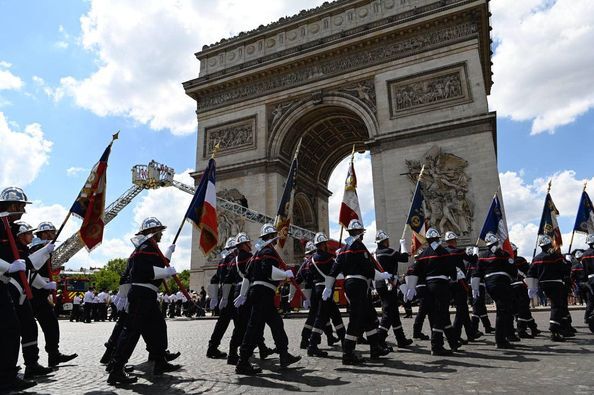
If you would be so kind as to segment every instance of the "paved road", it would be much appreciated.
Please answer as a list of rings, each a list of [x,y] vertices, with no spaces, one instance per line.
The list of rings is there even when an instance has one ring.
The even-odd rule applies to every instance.
[[[410,349],[393,353],[383,360],[361,367],[343,367],[340,362],[340,348],[332,348],[328,359],[308,358],[303,351],[297,349],[303,319],[289,319],[284,321],[293,351],[305,356],[296,369],[279,371],[277,357],[263,363],[264,373],[257,377],[238,376],[224,361],[205,359],[207,342],[215,322],[211,320],[168,320],[170,349],[183,352],[177,362],[183,364],[184,370],[163,376],[152,376],[152,365],[146,362],[147,355],[142,341],[130,362],[137,365],[138,383],[125,388],[115,388],[107,385],[105,372],[98,361],[104,350],[102,345],[111,331],[113,323],[100,323],[86,324],[61,321],[62,343],[61,347],[64,352],[77,352],[80,356],[70,364],[60,367],[53,376],[42,381],[33,389],[42,394],[125,394],[140,393],[163,394],[192,394],[210,391],[222,391],[229,393],[327,392],[366,393],[465,393],[594,394],[594,337],[583,323],[583,310],[573,311],[574,324],[579,331],[577,337],[565,343],[551,343],[545,335],[535,339],[523,340],[515,351],[495,350],[493,335],[487,336],[485,341],[464,347],[464,351],[453,357],[432,357],[429,352],[429,342],[418,342]],[[538,312],[534,314],[541,329],[548,329],[548,312]],[[412,320],[406,318],[404,322],[406,333],[411,334]],[[46,355],[42,351],[41,362],[46,365]],[[226,336],[221,348],[225,350],[228,340]],[[271,345],[271,335],[267,333],[267,341]],[[366,351],[366,345],[357,348]],[[387,341],[395,341],[392,335]]]

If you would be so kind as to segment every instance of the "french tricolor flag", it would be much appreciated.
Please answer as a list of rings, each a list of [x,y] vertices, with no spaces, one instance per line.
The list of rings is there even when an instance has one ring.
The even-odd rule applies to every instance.
[[[199,245],[206,256],[218,245],[218,225],[216,207],[216,190],[215,186],[216,178],[216,165],[215,160],[211,158],[206,169],[201,178],[191,203],[186,214],[186,218],[190,220],[196,226],[201,230],[200,234]]]
[[[504,251],[508,252],[509,255],[513,257],[514,253],[512,247],[509,237],[506,220],[499,199],[496,193],[493,199],[485,220],[484,224],[479,237],[481,240],[485,240],[486,234],[490,232],[496,234],[501,241],[502,245],[501,246]]]
[[[339,222],[343,227],[347,228],[351,220],[356,219],[362,220],[362,219],[358,197],[356,189],[357,187],[357,180],[353,162],[353,158],[351,158],[348,173],[345,182],[345,186],[343,198],[339,212]]]

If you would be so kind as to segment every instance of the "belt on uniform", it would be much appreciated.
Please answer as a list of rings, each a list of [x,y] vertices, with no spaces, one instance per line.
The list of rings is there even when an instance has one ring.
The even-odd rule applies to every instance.
[[[315,286],[325,286],[325,282],[317,282],[319,283],[315,283]]]
[[[553,280],[541,280],[540,283],[552,282],[564,284],[563,280],[559,279],[555,279]]]
[[[133,286],[139,286],[147,288],[154,291],[158,293],[159,292],[159,288],[152,284],[148,283],[132,283]]]
[[[511,276],[508,273],[504,272],[494,272],[485,275],[485,278],[489,278],[493,276],[500,275],[506,276],[506,277],[510,279],[510,281],[512,280]]]
[[[588,274],[588,279],[593,278],[594,278],[594,274],[590,274],[589,276]]]
[[[512,286],[517,285],[524,284],[523,281],[519,281],[511,283]]]
[[[278,288],[274,285],[264,281],[256,281],[252,284],[255,285],[261,285],[266,287],[274,291],[276,291],[276,288]]]
[[[369,280],[368,279],[368,278],[362,275],[347,275],[345,278],[345,280],[352,279],[359,279],[365,281]]]
[[[15,279],[11,277],[9,280],[9,283],[13,285],[17,290],[18,291],[20,296],[19,299],[19,305],[22,305],[24,302],[26,298],[26,296],[23,289],[16,279]]]
[[[431,280],[435,280],[439,279],[444,280],[450,280],[450,277],[443,275],[439,275],[437,276],[430,276],[426,277],[426,281]]]
[[[419,284],[415,286],[415,288],[424,287],[427,285],[425,284]]]

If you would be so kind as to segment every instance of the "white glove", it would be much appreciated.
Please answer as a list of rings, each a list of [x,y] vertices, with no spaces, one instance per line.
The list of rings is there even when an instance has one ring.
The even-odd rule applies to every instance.
[[[170,266],[171,267],[167,267],[166,269],[168,273],[168,277],[172,277],[176,275],[177,273],[176,269],[174,267]]]
[[[174,267],[163,267],[165,268],[157,267],[153,266],[154,275],[154,279],[156,280],[160,280],[169,278],[176,274],[176,271]]]
[[[57,285],[56,282],[52,281],[48,281],[44,286],[43,289],[48,290],[52,290],[52,291],[57,289]]]
[[[405,297],[406,301],[412,301],[416,295],[416,288],[412,287],[414,288],[408,288]]]
[[[538,293],[538,289],[536,288],[528,288],[528,295],[529,299],[530,299],[534,298],[537,294]]]
[[[401,284],[399,287],[400,290],[403,296],[407,296],[406,295],[408,288],[406,284]]]
[[[172,255],[175,250],[176,246],[175,244],[171,244],[167,249],[164,255],[169,261],[171,261]]]
[[[472,292],[472,296],[474,300],[477,300],[480,296],[480,290],[478,289],[474,289],[473,287]]]
[[[478,246],[474,246],[473,249],[473,254],[474,256],[478,256],[479,251],[479,247]]]
[[[125,297],[119,296],[115,302],[116,309],[120,312],[125,311],[127,310],[128,300],[127,302],[127,297]]]
[[[302,292],[304,296],[307,300],[311,300],[312,290],[313,289],[307,288],[303,289],[302,288]]]
[[[326,301],[331,297],[332,293],[332,288],[324,288],[322,295],[322,300]]]
[[[25,260],[21,259],[20,259],[13,261],[10,265],[8,269],[8,273],[12,273],[24,271],[26,270],[26,264]]]
[[[232,286],[232,284],[223,284],[222,287],[222,294],[221,299],[219,303],[219,309],[223,309],[228,305],[228,301],[230,293]]]
[[[293,274],[292,270],[287,270],[285,271],[287,279],[291,279],[294,278],[294,272]]]
[[[405,282],[409,290],[411,289],[415,289],[418,282],[418,276],[412,275],[407,275],[405,278]]]
[[[400,239],[400,253],[404,254],[407,253],[408,253],[406,245],[406,240],[404,239]]]
[[[218,305],[220,310],[224,309],[226,306],[227,308],[228,300],[227,298],[222,298],[219,303],[219,305]]]
[[[480,295],[480,278],[478,277],[472,277],[471,280],[472,296],[474,300],[478,299]]]
[[[392,275],[390,273],[384,272],[380,272],[377,270],[375,270],[374,279],[376,281],[382,281],[391,279]],[[385,287],[385,284],[384,285]]]
[[[389,280],[394,276],[391,273],[387,272],[381,272],[380,275],[383,280]]]
[[[460,268],[456,267],[457,275],[456,280],[462,280],[466,278],[466,276],[462,270]]]
[[[296,289],[294,285],[292,284],[290,284],[289,289],[289,302],[293,302],[292,301],[294,298],[296,293]]]
[[[287,274],[285,270],[282,270],[274,266],[272,266],[271,276],[270,279],[274,281],[281,281],[287,279]]]
[[[238,308],[244,304],[246,302],[247,298],[247,297],[243,295],[239,295],[234,301],[234,305],[237,309]]]
[[[218,298],[213,298],[215,297],[211,298],[209,306],[211,310],[213,310],[217,307],[219,300],[218,302]]]
[[[310,301],[309,299],[305,299],[303,302],[303,308],[305,309],[309,309],[310,307]]]

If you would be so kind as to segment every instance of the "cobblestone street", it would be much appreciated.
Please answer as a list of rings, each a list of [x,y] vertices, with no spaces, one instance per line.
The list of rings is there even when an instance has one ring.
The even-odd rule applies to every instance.
[[[575,338],[563,343],[550,343],[547,332],[536,339],[523,340],[515,350],[495,350],[493,335],[487,335],[485,340],[463,347],[463,351],[452,357],[432,357],[429,353],[429,341],[417,342],[408,350],[394,352],[382,360],[359,367],[347,367],[340,364],[340,347],[330,349],[330,359],[307,358],[304,351],[298,349],[299,335],[304,320],[299,318],[284,320],[289,337],[291,350],[303,356],[303,360],[296,364],[296,368],[282,371],[278,367],[278,358],[271,358],[262,364],[264,373],[256,377],[237,376],[225,360],[210,360],[205,357],[207,343],[215,320],[190,320],[177,319],[168,321],[170,351],[181,351],[182,355],[176,362],[183,365],[183,370],[162,376],[152,376],[152,365],[146,362],[147,354],[141,341],[131,361],[137,367],[138,383],[124,388],[111,387],[106,383],[107,375],[98,361],[104,350],[103,344],[109,335],[113,324],[108,322],[88,324],[61,321],[61,349],[65,352],[77,352],[79,357],[69,364],[60,367],[53,376],[42,380],[32,389],[41,394],[127,394],[136,393],[173,394],[200,393],[208,391],[223,391],[227,393],[278,393],[282,391],[300,392],[387,393],[399,392],[406,393],[537,393],[541,394],[594,393],[594,337],[583,323],[583,310],[573,310],[573,321],[579,332]],[[536,312],[535,316],[541,330],[548,329],[548,312]],[[412,319],[403,319],[406,333],[411,335]],[[228,335],[221,346],[222,351],[227,351]],[[45,352],[41,351],[41,363],[45,365],[47,361]],[[271,334],[266,333],[267,345],[272,346]],[[357,348],[368,354],[368,346],[361,345]],[[43,350],[43,337],[40,330],[40,350]],[[387,341],[395,341],[392,334]],[[427,323],[424,332],[428,334]]]

